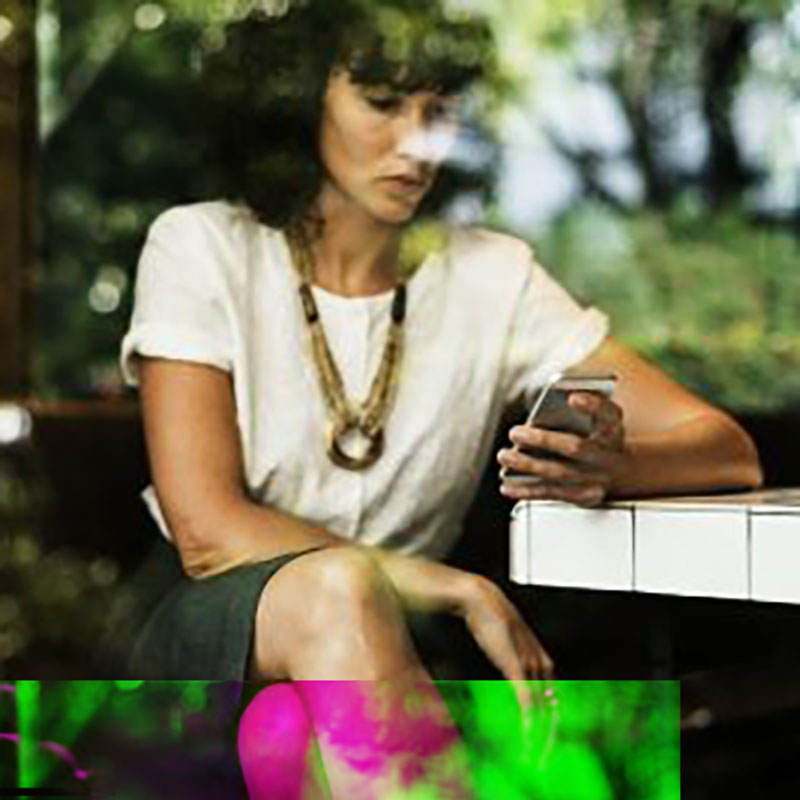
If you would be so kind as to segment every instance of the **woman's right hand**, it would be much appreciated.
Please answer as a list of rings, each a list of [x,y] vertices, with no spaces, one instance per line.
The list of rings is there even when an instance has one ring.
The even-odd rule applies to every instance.
[[[470,591],[465,597],[462,613],[466,623],[477,644],[508,681],[513,681],[521,706],[528,710],[536,700],[526,682],[533,680],[542,680],[547,685],[554,677],[554,663],[534,633],[502,590],[490,580],[476,574]],[[549,686],[545,692],[552,691]]]

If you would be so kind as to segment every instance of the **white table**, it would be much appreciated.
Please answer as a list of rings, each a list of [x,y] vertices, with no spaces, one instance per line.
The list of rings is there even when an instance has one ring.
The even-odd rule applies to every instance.
[[[779,489],[737,494],[619,502],[602,509],[588,510],[553,502],[520,502],[512,510],[510,579],[519,584],[655,593],[660,594],[800,604],[800,489]]]

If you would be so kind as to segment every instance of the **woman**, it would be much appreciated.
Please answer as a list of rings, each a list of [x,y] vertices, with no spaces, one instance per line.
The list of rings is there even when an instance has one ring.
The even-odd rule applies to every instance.
[[[224,678],[295,682],[303,718],[290,714],[303,753],[312,739],[319,745],[332,791],[343,796],[386,796],[401,782],[432,781],[441,793],[465,791],[457,735],[408,636],[403,614],[409,609],[450,612],[463,618],[479,647],[509,681],[550,676],[552,660],[502,591],[485,578],[436,563],[453,545],[504,407],[565,368],[619,375],[614,401],[590,394],[573,395],[571,403],[593,419],[593,433],[586,438],[522,427],[511,430],[512,446],[498,453],[499,464],[530,474],[537,482],[502,486],[508,498],[553,498],[591,507],[612,496],[758,485],[761,473],[752,443],[735,422],[691,394],[608,336],[605,316],[579,307],[535,262],[523,242],[472,228],[419,234],[411,224],[439,206],[454,181],[441,163],[457,135],[458,100],[489,64],[486,29],[472,20],[447,15],[429,0],[317,1],[295,7],[279,20],[254,17],[231,29],[212,82],[228,100],[225,164],[235,199],[171,209],[154,223],[140,262],[132,326],[123,344],[123,365],[130,382],[139,382],[153,483],[145,498],[172,548],[162,545],[159,580],[169,588],[138,633],[127,663],[137,677]],[[382,751],[380,780],[349,759],[334,718],[345,707],[355,749],[372,746],[375,718],[394,731],[395,751]],[[525,455],[525,448],[545,448],[568,458],[556,461]],[[428,726],[425,754],[412,744],[422,718]],[[333,700],[320,681],[370,682],[343,686]],[[419,714],[409,716],[403,700],[416,689]]]

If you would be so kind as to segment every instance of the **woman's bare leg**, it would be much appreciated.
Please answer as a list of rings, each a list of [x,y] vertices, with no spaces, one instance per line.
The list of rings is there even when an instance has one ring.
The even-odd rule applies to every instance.
[[[425,785],[435,793],[431,796],[450,799],[470,797],[465,757],[458,734],[446,707],[413,649],[399,602],[390,583],[368,555],[353,548],[335,548],[305,555],[281,569],[266,587],[257,612],[254,658],[254,670],[264,679],[291,679],[308,714],[319,745],[333,797],[339,800],[385,800]]]

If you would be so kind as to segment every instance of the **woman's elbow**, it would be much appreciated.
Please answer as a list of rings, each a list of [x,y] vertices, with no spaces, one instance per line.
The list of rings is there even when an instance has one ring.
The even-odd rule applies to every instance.
[[[758,450],[753,439],[739,423],[726,414],[724,420],[726,424],[726,437],[729,443],[728,450],[727,467],[730,472],[730,480],[732,487],[747,489],[758,489],[764,484],[764,474]]]
[[[221,537],[221,526],[214,521],[225,514],[203,504],[189,509],[172,507],[165,508],[165,516],[170,533],[179,555],[184,574],[191,579],[200,580],[225,571],[229,557],[224,548],[224,543]]]
[[[758,489],[762,487],[764,483],[764,473],[757,451],[751,456],[742,460],[738,467],[738,487],[749,489]]]

